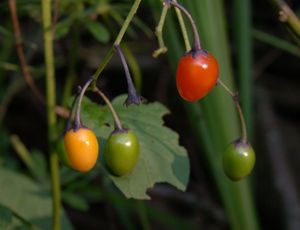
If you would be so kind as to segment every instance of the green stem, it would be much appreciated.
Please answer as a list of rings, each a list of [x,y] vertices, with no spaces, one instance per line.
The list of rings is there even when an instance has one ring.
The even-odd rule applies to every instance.
[[[95,92],[99,95],[100,95],[103,100],[104,100],[106,104],[109,108],[109,109],[112,114],[114,120],[115,126],[115,130],[123,130],[122,124],[119,117],[117,113],[113,107],[111,103],[104,93],[102,91],[97,88],[96,87]]]
[[[129,25],[137,11],[141,2],[141,0],[135,0],[135,1],[132,6],[130,11],[127,16],[117,36],[113,45],[115,46],[120,44],[122,40]],[[94,75],[92,76],[94,77],[93,86],[92,88],[95,89],[96,87],[96,83],[100,75],[104,69],[105,67],[111,59],[115,50],[114,49],[112,46],[104,58],[103,62],[102,63],[96,71]]]
[[[165,46],[162,31],[163,31],[163,27],[165,23],[166,16],[169,8],[169,6],[168,4],[164,4],[159,21],[158,25],[157,25],[155,30],[155,34],[158,40],[158,42],[159,48],[153,52],[153,57],[158,57],[159,55],[167,52],[167,47]]]
[[[166,0],[165,3],[168,4],[169,4],[177,8],[185,14],[185,15],[189,20],[192,27],[194,38],[194,43],[192,48],[194,51],[201,50],[201,43],[198,30],[194,20],[192,16],[187,9],[186,9],[181,5],[175,1],[170,0]],[[183,30],[184,37],[188,37],[186,30],[184,32]]]
[[[285,2],[286,1],[280,0],[269,0],[273,5],[276,9],[278,13],[278,18],[281,22],[286,24],[287,28],[298,38],[296,39],[300,39],[300,21],[298,17],[297,16]]]
[[[188,36],[187,29],[183,19],[182,14],[180,10],[181,9],[175,8],[175,13],[176,11],[177,18],[179,22],[180,27],[182,32],[183,38],[185,44],[186,50],[187,51],[191,50],[191,47],[190,42]],[[176,3],[177,3],[177,0],[172,0]]]
[[[42,0],[42,16],[43,20],[44,40],[44,54],[46,69],[46,83],[47,99],[48,131],[48,141],[50,156],[50,164],[51,178],[52,194],[53,200],[52,198],[53,213],[52,228],[55,230],[60,230],[60,204],[61,200],[58,161],[58,157],[55,151],[54,143],[57,136],[56,133],[56,123],[55,106],[56,102],[55,87],[55,71],[53,49],[53,34],[51,29],[50,31],[52,21],[51,20],[51,0]]]
[[[247,139],[247,133],[246,124],[243,112],[240,105],[238,96],[237,94],[232,92],[225,84],[226,83],[222,82],[219,78],[218,82],[232,98],[235,104],[239,115],[241,126],[241,140],[245,141],[246,143]]]
[[[251,0],[245,0],[241,1],[239,0],[235,0],[234,3],[235,11],[234,9],[236,26],[235,35],[235,41],[237,48],[237,74],[239,81],[239,88],[241,103],[244,112],[250,138],[251,139],[253,131],[253,83],[252,52],[251,19]]]

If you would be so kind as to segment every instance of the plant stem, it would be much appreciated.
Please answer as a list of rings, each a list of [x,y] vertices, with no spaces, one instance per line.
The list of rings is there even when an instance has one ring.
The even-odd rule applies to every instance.
[[[281,0],[268,0],[271,2],[278,12],[278,18],[281,22],[285,23],[289,30],[299,39],[300,39],[300,21],[298,17],[297,16],[286,3],[285,1]]]
[[[108,98],[106,96],[100,89],[96,88],[95,91],[98,95],[100,95],[105,102],[109,108],[109,109],[112,114],[114,120],[115,126],[115,130],[123,130],[122,124],[118,116],[117,112],[116,112]]]
[[[23,73],[24,79],[32,91],[35,96],[40,102],[45,103],[44,99],[41,93],[36,86],[28,66],[26,62],[24,51],[22,44],[22,39],[19,21],[17,13],[16,3],[15,0],[9,0],[9,7],[13,24],[15,38],[16,42],[16,46],[17,52],[21,67]]]
[[[14,34],[16,42],[16,45],[18,58],[20,62],[21,68],[24,78],[25,81],[35,96],[43,105],[45,104],[45,100],[42,94],[36,85],[33,79],[30,69],[27,64],[22,43],[22,37],[21,33],[19,20],[18,18],[16,4],[15,0],[9,0],[9,6],[11,14],[12,22],[13,22]],[[64,118],[68,117],[68,111],[62,107],[58,106],[55,106],[55,112],[59,115]]]
[[[72,128],[72,119],[74,119],[74,113],[76,109],[75,110],[76,104],[76,103],[78,99],[79,94],[77,93],[74,99],[70,108],[69,116],[67,122],[66,128],[65,129],[65,133]]]
[[[237,94],[232,92],[219,78],[218,81],[218,85],[219,83],[232,98],[235,104],[239,115],[241,126],[241,140],[245,141],[246,143],[247,139],[247,132],[245,119],[239,102],[239,98]]]
[[[55,87],[55,69],[54,65],[53,44],[53,34],[51,29],[50,31],[52,21],[51,20],[51,0],[42,0],[42,16],[43,20],[44,40],[44,54],[46,69],[46,81],[47,101],[48,127],[48,141],[50,156],[51,185],[52,189],[52,201],[53,211],[52,228],[55,230],[60,230],[60,204],[61,200],[60,187],[60,183],[58,161],[58,156],[55,151],[54,143],[57,136],[56,129],[56,121],[55,106],[56,102]]]
[[[126,79],[128,88],[128,94],[131,95],[137,95],[137,93],[131,77],[130,73],[126,60],[122,51],[119,45],[116,45],[114,46],[117,51],[117,53],[121,61],[123,68],[125,72]]]
[[[253,129],[253,79],[252,56],[252,42],[251,29],[252,25],[251,20],[251,0],[244,0],[242,1],[238,0],[234,0],[235,29],[235,41],[237,48],[237,73],[239,85],[239,90],[241,103],[243,110],[250,140],[252,139]]]
[[[82,89],[80,91],[79,98],[78,96],[77,106],[75,114],[75,118],[74,131],[76,131],[80,128],[82,127],[80,115],[82,99],[83,99],[83,96],[86,91],[88,87],[92,82],[95,79],[91,78],[84,84],[84,85]]]
[[[192,49],[192,50],[197,51],[197,50],[201,50],[201,44],[198,30],[194,20],[193,19],[191,15],[183,6],[176,2],[171,0],[166,0],[165,3],[173,6],[177,8],[183,12],[187,17],[189,20],[191,24],[194,36],[194,43]],[[183,33],[186,34],[188,33]]]
[[[164,4],[163,7],[159,21],[159,22],[155,29],[155,35],[156,35],[158,40],[159,48],[153,52],[153,57],[158,57],[159,55],[167,52],[167,47],[165,46],[162,31],[163,31],[163,27],[165,23],[166,16],[169,8],[169,6],[168,4]]]
[[[118,45],[120,44],[127,29],[129,25],[137,11],[141,2],[141,0],[135,0],[135,1],[132,6],[130,11],[127,16],[115,40],[114,45]],[[114,48],[110,48],[110,49],[104,58],[103,62],[102,63],[96,71],[94,75],[93,76],[94,79],[92,88],[95,89],[96,87],[96,83],[100,75],[109,61],[110,61],[112,57],[114,52]]]
[[[124,54],[127,61],[128,65],[130,68],[132,75],[133,80],[134,78],[135,87],[138,93],[141,93],[142,89],[142,76],[140,67],[136,57],[134,55],[132,51],[128,45],[124,43],[123,44],[122,46]]]
[[[175,10],[176,12],[177,18],[179,22],[180,27],[182,32],[183,39],[185,44],[186,50],[187,51],[191,50],[191,47],[190,42],[188,36],[187,29],[182,16],[180,9],[176,8]],[[176,3],[177,3],[177,0],[172,0]]]

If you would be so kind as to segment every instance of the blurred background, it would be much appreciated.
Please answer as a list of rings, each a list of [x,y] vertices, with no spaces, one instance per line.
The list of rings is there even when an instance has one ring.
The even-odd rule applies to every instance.
[[[220,65],[220,78],[232,88],[238,90],[246,118],[250,140],[256,151],[256,165],[251,177],[241,182],[231,182],[224,175],[219,158],[227,144],[239,137],[239,123],[235,108],[230,97],[218,86],[203,100],[190,104],[183,102],[177,92],[175,84],[175,72],[178,59],[186,52],[179,24],[174,9],[169,9],[163,33],[168,52],[156,58],[151,57],[153,52],[159,46],[154,32],[162,9],[162,2],[158,0],[146,0],[141,2],[136,16],[129,27],[122,41],[122,46],[137,89],[149,102],[157,101],[169,108],[170,114],[164,117],[165,124],[179,134],[179,144],[187,149],[190,162],[190,180],[185,193],[165,183],[158,184],[147,192],[152,200],[141,201],[125,198],[120,192],[98,169],[88,174],[81,174],[61,165],[60,170],[63,210],[63,229],[259,229],[300,229],[300,183],[298,179],[300,160],[299,144],[300,136],[300,64],[300,30],[295,21],[295,28],[284,23],[284,15],[280,17],[278,7],[282,1],[186,0],[180,1],[192,14],[198,27],[203,47],[215,55]],[[37,193],[50,190],[47,135],[47,116],[45,106],[29,86],[24,76],[17,51],[9,1],[1,1],[0,6],[0,207],[0,229],[16,229],[31,228],[32,223],[44,229],[51,229],[51,201],[49,195],[44,200]],[[98,68],[118,33],[134,1],[92,0],[63,0],[52,3],[57,10],[54,42],[57,104],[66,107],[69,99],[77,90]],[[17,16],[20,24],[22,45],[29,70],[39,91],[45,96],[45,70],[40,0],[16,1]],[[114,56],[102,74],[99,86],[110,99],[127,92],[123,70],[118,59]],[[300,16],[300,1],[288,0],[288,4],[296,15]],[[9,215],[8,207],[17,222],[12,228],[4,215]],[[59,118],[58,128],[62,134],[65,124],[65,118]],[[192,38],[189,22],[185,20],[191,42]],[[22,213],[25,223],[15,216]],[[21,190],[22,185],[29,190]]]

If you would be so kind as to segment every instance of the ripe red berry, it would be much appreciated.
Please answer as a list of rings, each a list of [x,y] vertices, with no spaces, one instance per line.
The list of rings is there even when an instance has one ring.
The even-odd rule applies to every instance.
[[[205,50],[202,49],[197,51],[192,51],[183,56],[179,61],[177,69],[176,78],[176,82],[178,91],[182,98],[190,102],[198,100],[202,98],[209,93],[212,88],[216,85],[218,78],[218,64],[214,56]]]

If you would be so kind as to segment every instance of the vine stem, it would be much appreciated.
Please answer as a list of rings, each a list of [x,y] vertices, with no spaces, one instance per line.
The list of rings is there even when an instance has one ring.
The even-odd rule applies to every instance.
[[[46,69],[46,90],[47,100],[48,130],[48,141],[50,156],[51,188],[52,186],[52,199],[53,213],[52,226],[53,230],[61,230],[60,217],[60,207],[61,203],[60,184],[59,172],[58,161],[58,156],[55,151],[54,143],[57,136],[56,129],[56,122],[55,105],[56,101],[55,88],[55,71],[53,49],[53,35],[52,30],[50,30],[52,24],[51,17],[51,0],[42,0],[42,11],[44,42],[44,54]]]
[[[135,0],[119,32],[115,40],[113,45],[115,46],[120,44],[122,40],[129,25],[137,11],[141,2],[141,0]],[[104,69],[105,67],[111,59],[114,53],[115,50],[112,46],[104,58],[103,62],[101,64],[93,76],[94,79],[93,84],[93,89],[97,88],[96,87],[96,83],[100,75]]]
[[[247,133],[246,124],[243,112],[240,105],[239,100],[238,94],[233,92],[228,88],[226,84],[219,79],[218,80],[218,84],[223,87],[226,92],[231,96],[236,106],[239,116],[241,124],[241,140],[245,142],[247,142]]]
[[[194,38],[194,43],[192,49],[196,51],[201,49],[201,44],[198,30],[194,20],[193,19],[191,15],[183,6],[176,2],[172,0],[165,0],[165,4],[168,4],[173,6],[177,8],[184,13],[189,20],[191,24],[193,32]],[[186,32],[182,34],[187,34]]]
[[[86,91],[88,87],[92,82],[95,79],[91,78],[84,84],[84,85],[80,91],[79,98],[78,96],[77,106],[75,114],[75,124],[74,131],[77,131],[82,126],[81,121],[80,115],[81,107],[83,96]]]
[[[122,124],[120,119],[117,113],[113,107],[111,103],[104,93],[98,88],[96,86],[95,92],[102,98],[109,108],[110,111],[113,117],[115,125],[115,130],[123,130]]]

